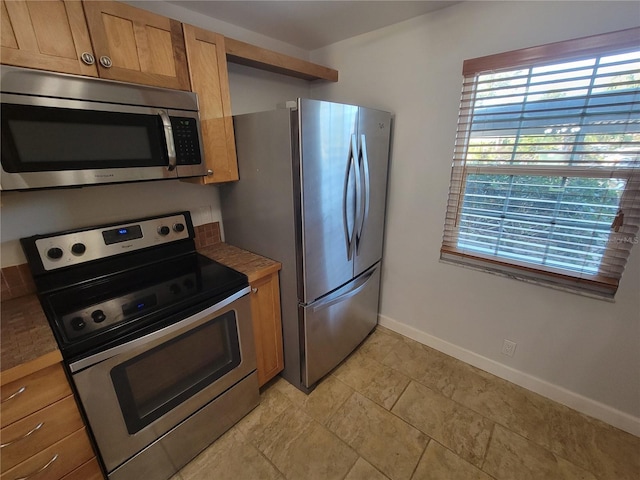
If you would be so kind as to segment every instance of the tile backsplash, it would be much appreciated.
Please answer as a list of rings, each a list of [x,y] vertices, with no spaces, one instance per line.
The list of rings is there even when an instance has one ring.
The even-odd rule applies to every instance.
[[[21,265],[5,267],[1,269],[1,290],[0,295],[2,300],[6,300],[23,296],[35,292],[36,290],[34,282],[27,264],[21,264]]]
[[[196,249],[200,249],[221,242],[220,226],[218,222],[213,222],[194,227],[196,236],[195,237],[195,241]]]

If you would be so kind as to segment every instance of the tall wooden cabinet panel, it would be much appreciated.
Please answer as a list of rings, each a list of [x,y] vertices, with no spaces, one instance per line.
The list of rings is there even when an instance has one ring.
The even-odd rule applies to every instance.
[[[202,183],[217,183],[238,180],[238,173],[232,117],[224,36],[188,25],[183,26],[192,91],[198,94],[200,107],[200,113],[205,157],[211,174],[202,179]]]
[[[251,282],[251,302],[253,323],[256,348],[258,380],[260,387],[284,369],[281,315],[278,273],[276,272]]]
[[[2,63],[12,65],[81,75],[98,76],[95,64],[87,65],[82,59],[83,54],[94,54],[81,3],[77,1],[3,1],[1,3],[1,44],[0,55]]]
[[[121,3],[108,1],[83,1],[85,13],[94,49],[100,77],[110,79],[182,90],[190,90],[183,34],[180,22]]]

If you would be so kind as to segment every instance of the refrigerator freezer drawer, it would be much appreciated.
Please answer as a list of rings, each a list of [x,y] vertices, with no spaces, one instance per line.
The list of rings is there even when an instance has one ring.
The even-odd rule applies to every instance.
[[[305,307],[301,305],[304,327],[304,360],[302,370],[304,386],[308,389],[336,366],[354,350],[376,326],[377,322],[380,276],[380,262],[338,290]]]

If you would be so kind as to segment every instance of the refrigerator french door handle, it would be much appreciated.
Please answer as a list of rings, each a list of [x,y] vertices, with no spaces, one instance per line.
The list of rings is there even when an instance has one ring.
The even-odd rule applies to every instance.
[[[363,198],[360,203],[365,205],[357,210],[359,211],[363,208],[363,212],[360,221],[356,236],[356,254],[357,254],[360,241],[362,237],[365,224],[368,218],[369,213],[370,195],[370,176],[365,134],[361,134],[361,138],[358,159],[358,171],[360,168],[360,163],[362,166],[364,183],[362,184],[361,195]]]
[[[368,282],[375,272],[376,271],[375,267],[368,272],[362,275],[358,280],[356,285],[354,285],[352,289],[335,297],[330,297],[317,303],[313,308],[313,312],[316,312],[334,305],[356,295],[365,288]]]
[[[356,220],[354,215],[354,222],[353,229],[350,233],[349,229],[348,214],[349,214],[348,195],[349,181],[351,177],[351,171],[353,166],[354,171],[357,170],[357,164],[355,158],[356,147],[355,140],[355,135],[353,135],[350,145],[346,172],[343,193],[343,222],[348,261],[352,259],[354,248],[354,241],[356,226]],[[356,186],[358,183],[359,175],[356,178]],[[356,196],[358,193],[356,190]]]
[[[363,188],[359,157],[359,151],[358,146],[357,137],[354,133],[352,136],[352,147],[355,177],[355,205],[354,224],[351,241],[353,251],[357,254],[357,246],[358,230],[357,226],[361,221],[360,217],[362,208],[362,200]]]

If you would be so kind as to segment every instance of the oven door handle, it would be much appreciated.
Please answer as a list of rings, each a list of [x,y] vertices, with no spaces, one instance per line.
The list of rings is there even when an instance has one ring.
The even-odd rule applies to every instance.
[[[118,355],[126,353],[140,347],[140,346],[173,333],[196,323],[222,309],[242,297],[250,293],[251,289],[247,286],[241,290],[204,310],[173,324],[121,345],[116,346],[74,362],[70,363],[69,367],[72,373],[75,373],[91,366]]]

